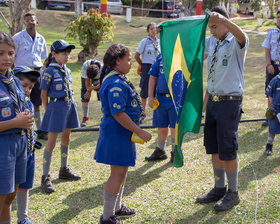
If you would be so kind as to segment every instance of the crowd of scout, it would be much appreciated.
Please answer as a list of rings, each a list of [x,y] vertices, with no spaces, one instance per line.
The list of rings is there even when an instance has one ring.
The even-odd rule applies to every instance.
[[[54,192],[49,173],[53,149],[55,148],[58,133],[61,133],[61,165],[58,178],[69,180],[80,180],[80,176],[71,172],[68,165],[69,145],[72,128],[80,127],[76,105],[72,97],[71,82],[71,71],[66,67],[71,51],[76,47],[61,39],[54,42],[51,46],[49,56],[47,56],[46,43],[43,37],[36,32],[37,21],[34,14],[26,14],[24,18],[25,30],[17,34],[12,38],[4,32],[0,31],[0,141],[4,149],[0,154],[0,223],[10,223],[11,207],[13,199],[17,196],[17,215],[19,224],[30,224],[27,214],[28,206],[28,191],[33,185],[35,161],[33,149],[42,147],[36,140],[36,134],[33,127],[34,119],[38,130],[37,137],[47,141],[43,155],[43,171],[41,185],[44,192],[49,193]],[[151,134],[140,128],[140,124],[145,117],[145,106],[148,97],[148,104],[153,110],[153,126],[158,128],[157,145],[153,153],[144,159],[151,161],[167,159],[165,146],[170,127],[172,145],[170,162],[174,157],[174,146],[176,113],[165,79],[156,26],[153,22],[147,26],[148,37],[141,41],[134,57],[141,67],[140,97],[136,91],[134,86],[126,76],[130,72],[132,55],[131,49],[123,44],[112,44],[104,54],[103,63],[93,59],[83,63],[81,78],[81,95],[83,114],[81,126],[85,127],[88,123],[88,104],[93,90],[97,91],[103,115],[100,125],[99,136],[94,157],[96,162],[110,165],[111,173],[104,187],[104,207],[99,224],[120,224],[120,219],[135,215],[136,211],[122,204],[122,198],[129,165],[134,167],[136,159],[136,146],[131,137],[135,135],[147,142],[152,138]],[[214,187],[206,194],[197,197],[196,203],[207,203],[216,202],[213,208],[217,211],[229,210],[240,202],[238,191],[237,132],[242,110],[242,97],[244,89],[244,64],[249,42],[247,35],[236,25],[230,21],[226,10],[222,7],[216,7],[211,10],[208,26],[212,35],[206,39],[205,58],[207,58],[207,70],[206,113],[204,133],[204,144],[207,154],[211,154],[215,180]],[[268,121],[269,127],[268,140],[265,153],[270,156],[275,135],[280,133],[280,80],[278,75],[280,62],[279,47],[274,49],[279,41],[280,23],[280,11],[277,11],[277,28],[269,31],[264,43],[267,67],[266,94],[268,98],[268,106],[275,109],[275,116]],[[45,109],[45,113],[41,123],[40,107],[42,103]],[[42,59],[46,59],[44,72],[42,72]],[[13,72],[8,69],[15,65]],[[226,187],[225,176],[229,182]],[[37,84],[41,87],[35,90]],[[32,102],[32,91],[34,97]]]

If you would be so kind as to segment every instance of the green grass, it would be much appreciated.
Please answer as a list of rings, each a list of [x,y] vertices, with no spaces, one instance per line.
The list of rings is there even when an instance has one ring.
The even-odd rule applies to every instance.
[[[229,212],[214,213],[213,204],[205,205],[194,204],[196,196],[209,190],[213,185],[213,175],[209,157],[205,153],[203,145],[203,127],[199,134],[186,133],[184,140],[183,149],[185,165],[181,168],[175,168],[167,161],[155,163],[147,163],[143,159],[154,150],[157,133],[156,129],[149,130],[153,135],[151,142],[137,146],[138,155],[136,166],[130,168],[124,193],[123,203],[137,209],[137,216],[124,221],[125,223],[166,224],[185,224],[202,223],[206,224],[229,223],[279,223],[280,217],[280,207],[279,203],[280,193],[280,154],[278,137],[276,137],[274,154],[269,157],[263,156],[267,135],[267,128],[262,128],[260,122],[241,123],[239,127],[239,179],[241,203]],[[82,179],[77,182],[65,182],[57,179],[60,165],[60,141],[58,140],[53,155],[51,169],[51,174],[56,192],[50,195],[43,194],[40,188],[40,182],[42,171],[42,156],[43,150],[36,152],[36,168],[34,188],[30,192],[29,214],[30,220],[37,224],[48,223],[56,224],[73,223],[77,224],[90,223],[97,223],[103,208],[103,189],[110,172],[109,167],[95,162],[93,157],[98,136],[98,132],[72,133],[69,163],[74,171],[82,175]],[[266,106],[266,99],[264,95],[265,67],[264,51],[261,45],[265,37],[264,35],[248,34],[250,41],[245,67],[245,80],[244,109],[243,119],[264,117],[264,113]],[[36,11],[40,23],[38,30],[46,38],[49,47],[54,40],[65,37],[64,28],[73,17],[73,13],[69,12],[45,11]],[[132,17],[132,25],[144,25],[140,28],[134,28],[125,22],[125,17],[119,16],[113,16],[116,25],[114,42],[122,42],[132,47],[134,53],[140,40],[146,36],[145,27],[152,18]],[[80,79],[81,65],[76,63],[78,53],[81,48],[76,40],[67,40],[77,45],[77,49],[73,50],[73,57],[68,65],[72,71],[73,79],[73,88],[76,94],[74,97],[77,103],[80,117],[82,117],[80,98]],[[257,27],[256,20],[234,21],[245,29],[251,30],[266,31],[274,26],[275,20],[265,20],[263,27]],[[101,118],[100,105],[95,95],[90,103],[90,127],[98,127]],[[134,62],[128,77],[138,86],[139,78],[136,74],[136,62]],[[111,43],[105,43],[99,46],[97,59],[102,60],[105,51]],[[144,125],[151,125],[152,111],[147,109],[148,115]],[[14,203],[12,214],[12,222],[16,223],[16,208]],[[8,12],[7,8],[0,8],[6,16]],[[6,30],[2,22],[0,24],[0,30]],[[170,152],[170,138],[166,148]],[[152,19],[157,23],[163,19]]]

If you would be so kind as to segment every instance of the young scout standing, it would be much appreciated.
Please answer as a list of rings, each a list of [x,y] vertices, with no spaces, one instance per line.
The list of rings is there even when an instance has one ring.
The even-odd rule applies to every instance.
[[[159,106],[154,110],[153,115],[153,126],[158,128],[158,133],[157,146],[153,153],[148,157],[144,157],[148,161],[163,160],[167,158],[165,150],[165,146],[169,130],[168,126],[170,127],[171,135],[172,146],[171,157],[170,161],[173,162],[175,146],[175,136],[176,112],[169,90],[167,84],[163,70],[162,58],[161,54],[157,56],[156,61],[152,66],[149,73],[150,77],[149,82],[149,92],[148,90],[149,99],[148,104],[152,109],[154,104],[155,98],[154,94],[156,91],[156,98],[159,102]]]
[[[146,100],[148,96],[148,87],[149,77],[148,73],[152,64],[155,62],[157,56],[160,52],[160,46],[159,41],[156,36],[157,32],[156,25],[155,23],[150,23],[147,25],[147,29],[148,37],[141,40],[135,54],[135,58],[139,65],[141,65],[141,75],[140,86],[141,90],[140,95],[141,97],[144,110],[145,111],[146,104]],[[142,55],[142,59],[141,60],[140,55]]]
[[[208,84],[207,89],[209,93],[209,98],[207,103],[204,133],[204,145],[206,149],[206,153],[212,155],[212,164],[214,171],[215,186],[209,193],[197,197],[197,203],[204,203],[217,202],[214,206],[215,211],[220,211],[229,210],[240,202],[238,191],[238,169],[237,152],[238,148],[237,137],[237,132],[242,110],[242,96],[244,89],[244,77],[243,77],[245,57],[249,42],[248,37],[238,26],[231,22],[225,8],[221,7],[215,7],[212,10],[208,24],[212,35],[206,39],[205,52],[208,56],[207,68],[208,74]],[[228,189],[226,189],[225,180],[225,173],[228,180]]]
[[[24,129],[25,130],[33,126],[34,116],[29,110],[25,108],[25,95],[21,83],[9,70],[14,62],[15,44],[12,38],[7,33],[0,31],[0,143],[1,147],[0,154],[0,224],[10,224],[11,210],[11,206],[16,194],[15,192],[19,184],[24,183],[26,179],[26,169],[27,159],[26,157],[27,141]]]
[[[279,35],[280,37],[280,10],[277,11],[276,23],[276,27],[272,29],[270,29],[267,33],[267,35],[262,45],[262,46],[265,50],[266,68],[266,74],[265,89],[267,88],[271,80],[279,73],[280,69],[280,40]],[[266,119],[262,124],[262,126],[266,126],[268,125],[268,121]],[[271,103],[268,98],[268,108],[272,107]]]
[[[33,186],[35,170],[35,154],[34,154],[36,139],[36,134],[34,131],[34,124],[30,129],[26,130],[27,138],[27,158],[26,177],[26,181],[20,184],[17,190],[16,196],[17,206],[17,212],[18,224],[33,224],[29,220],[27,216],[28,210],[28,203],[29,191]],[[29,99],[30,94],[35,84],[40,76],[40,73],[25,66],[19,66],[15,67],[13,71],[15,76],[19,79],[23,88],[26,98],[26,108],[34,115],[34,108],[32,103]],[[38,146],[38,141],[37,144]]]
[[[43,173],[41,183],[42,188],[45,193],[51,193],[55,191],[49,175],[52,153],[55,147],[58,133],[61,133],[61,165],[59,173],[59,178],[69,180],[80,180],[80,176],[71,172],[68,166],[68,156],[71,132],[71,128],[75,128],[79,127],[79,121],[76,106],[72,97],[72,92],[70,87],[71,71],[66,66],[67,63],[70,57],[71,50],[76,47],[67,43],[66,41],[60,39],[51,44],[51,52],[46,62],[46,68],[44,72],[41,84],[41,96],[44,107],[46,111],[42,122],[41,129],[48,132],[48,139],[43,157]],[[50,101],[48,101],[48,97],[50,97]]]
[[[273,146],[274,139],[276,134],[280,134],[280,90],[279,92],[280,86],[280,75],[276,75],[271,81],[268,85],[267,89],[266,90],[266,95],[271,105],[275,110],[275,115],[274,119],[268,121],[269,128],[268,129],[268,135],[265,153],[268,156],[272,154]]]
[[[124,187],[129,166],[134,166],[136,158],[136,148],[135,143],[131,141],[132,134],[135,133],[145,141],[149,141],[153,136],[139,127],[139,123],[144,114],[140,98],[133,85],[125,76],[129,71],[131,67],[131,49],[121,44],[113,44],[107,50],[103,59],[104,65],[101,75],[100,80],[101,87],[100,92],[100,97],[102,105],[103,118],[101,120],[99,136],[94,157],[97,162],[110,165],[111,170],[111,174],[105,186],[104,193],[104,207],[102,217],[101,215],[99,224],[120,224],[119,219],[129,217],[135,215],[136,211],[121,204]]]

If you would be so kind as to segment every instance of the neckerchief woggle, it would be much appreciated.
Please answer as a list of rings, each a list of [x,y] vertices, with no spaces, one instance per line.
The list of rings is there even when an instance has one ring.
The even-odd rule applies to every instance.
[[[151,38],[151,36],[146,37],[148,38],[154,47],[155,49],[156,56],[158,56],[158,44],[157,37],[155,41]]]
[[[118,77],[131,87],[136,94],[137,98],[137,101],[140,107],[141,114],[140,117],[139,122],[142,123],[142,122],[145,118],[146,117],[145,113],[143,109],[142,102],[134,86],[130,80],[123,74],[119,74],[117,71],[113,70],[110,69],[112,68],[108,68],[107,67],[106,72],[110,70],[112,70],[104,77],[103,82],[108,78],[114,75],[116,75]]]

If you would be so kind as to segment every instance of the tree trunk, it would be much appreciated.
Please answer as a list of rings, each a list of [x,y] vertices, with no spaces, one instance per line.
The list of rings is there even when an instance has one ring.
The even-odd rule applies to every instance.
[[[23,16],[29,11],[30,11],[31,0],[26,0],[14,1],[14,3],[10,0],[9,1],[10,17],[12,21],[12,26],[10,30],[10,32],[12,36],[23,29]]]
[[[82,0],[75,0],[75,18],[77,18],[81,16],[83,12],[82,4]]]
[[[78,54],[78,63],[83,63],[87,60],[92,59],[96,56],[98,52],[97,50],[98,44],[96,43],[92,44],[88,44],[85,46],[83,46],[83,50]]]

